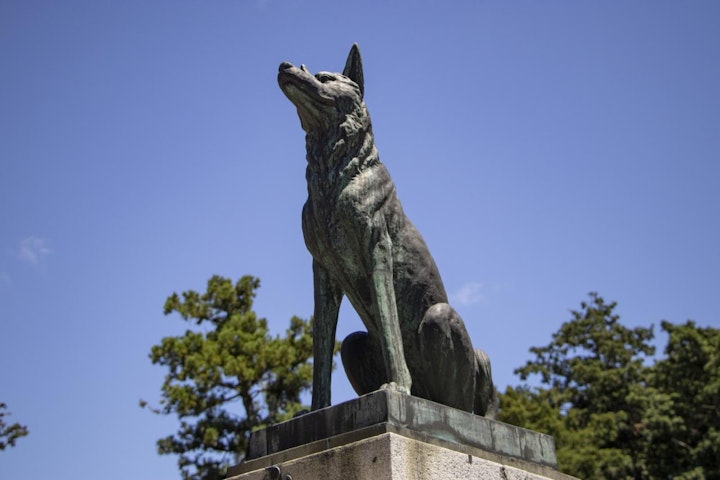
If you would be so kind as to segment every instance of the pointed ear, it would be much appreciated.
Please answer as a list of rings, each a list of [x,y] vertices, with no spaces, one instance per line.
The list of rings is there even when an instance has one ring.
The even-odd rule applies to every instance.
[[[347,59],[343,74],[358,84],[361,93],[364,97],[364,81],[362,61],[358,45],[354,44],[351,49]]]

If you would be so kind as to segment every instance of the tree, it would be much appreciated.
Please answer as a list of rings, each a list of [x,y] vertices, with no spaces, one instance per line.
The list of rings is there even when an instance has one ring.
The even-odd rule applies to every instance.
[[[548,412],[552,417],[558,449],[558,460],[564,470],[581,478],[634,478],[638,467],[634,458],[639,438],[637,426],[641,419],[643,407],[634,394],[635,387],[643,383],[644,360],[655,352],[649,342],[654,336],[651,328],[629,329],[620,324],[618,315],[614,313],[616,303],[607,303],[598,295],[592,292],[589,302],[581,302],[582,311],[572,311],[572,319],[562,325],[548,346],[530,348],[536,358],[514,372],[524,381],[532,375],[539,375],[541,383],[550,387],[527,392],[524,402],[548,402]],[[501,419],[517,420],[506,416],[503,410],[513,410],[513,397],[506,394],[501,398]],[[547,422],[547,415],[534,420],[529,428],[542,427],[542,422]]]
[[[614,312],[616,303],[606,303],[598,294],[590,294],[591,302],[581,302],[582,311],[572,311],[572,319],[561,326],[549,345],[530,349],[536,357],[515,371],[523,381],[534,375],[540,377],[540,387],[509,387],[500,397],[500,420],[553,435],[556,439],[558,462],[563,471],[582,478],[605,479],[720,479],[720,426],[717,409],[720,399],[720,329],[698,329],[692,321],[678,327],[663,321],[662,327],[669,335],[666,357],[649,366],[655,351],[649,342],[654,338],[652,328],[626,328]]]
[[[11,414],[7,410],[7,404],[0,402],[0,451],[4,450],[8,447],[14,447],[17,439],[27,435],[29,432],[26,426],[16,423],[9,425],[3,419]]]
[[[150,408],[156,414],[177,415],[181,427],[176,434],[157,440],[159,454],[179,454],[178,464],[184,479],[201,479],[206,480],[222,478],[226,467],[241,460],[248,446],[249,434],[252,430],[287,419],[304,408],[300,401],[301,395],[310,389],[313,368],[309,362],[312,352],[311,323],[293,316],[284,337],[269,335],[266,319],[259,319],[251,307],[260,280],[246,275],[233,285],[230,279],[214,276],[208,281],[206,293],[201,294],[192,290],[182,293],[182,298],[175,293],[166,299],[164,314],[177,313],[195,328],[189,329],[181,336],[163,338],[160,344],[152,347],[150,355],[152,362],[169,369],[161,388],[160,408]],[[147,407],[147,402],[141,401],[141,407]]]
[[[669,478],[688,480],[693,479],[720,479],[720,376],[720,329],[698,327],[692,320],[680,325],[674,325],[668,322],[662,322],[661,327],[669,336],[664,358],[656,362],[651,372],[651,384],[671,398],[672,408],[666,417],[672,420],[646,430],[650,449],[652,453],[651,464],[657,467],[651,473]]]

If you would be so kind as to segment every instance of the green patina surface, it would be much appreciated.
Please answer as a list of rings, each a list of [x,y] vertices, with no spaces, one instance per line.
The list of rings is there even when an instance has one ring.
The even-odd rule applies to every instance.
[[[445,446],[461,450],[467,447],[552,468],[557,468],[554,439],[550,436],[513,426],[392,390],[381,390],[338,405],[314,411],[285,422],[252,433],[247,461],[279,454],[301,446],[314,444],[315,452],[386,432],[392,432],[433,443],[438,440]]]

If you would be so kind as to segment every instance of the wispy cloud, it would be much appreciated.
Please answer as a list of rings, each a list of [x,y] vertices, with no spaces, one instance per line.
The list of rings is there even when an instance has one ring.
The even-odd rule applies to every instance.
[[[31,265],[37,265],[43,258],[52,253],[52,250],[50,249],[48,240],[34,236],[30,236],[21,241],[17,253],[17,258]]]
[[[487,289],[486,284],[478,282],[471,282],[464,285],[456,292],[450,295],[452,303],[464,306],[482,303],[486,303],[487,299],[485,292]]]

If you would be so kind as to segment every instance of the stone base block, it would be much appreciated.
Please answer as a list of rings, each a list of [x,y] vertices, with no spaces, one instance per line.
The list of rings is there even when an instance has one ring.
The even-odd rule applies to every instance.
[[[408,480],[481,479],[568,480],[573,478],[557,471],[554,441],[552,437],[481,417],[419,398],[388,390],[381,390],[347,402],[303,415],[294,419],[251,433],[249,452],[244,462],[228,470],[228,478],[234,480],[378,480],[398,479]]]
[[[255,463],[257,469],[229,477],[228,480],[317,480],[456,480],[460,479],[475,480],[569,480],[573,478],[548,467],[530,464],[526,462],[497,457],[493,460],[434,445],[393,433],[386,433],[283,463],[265,466]]]

